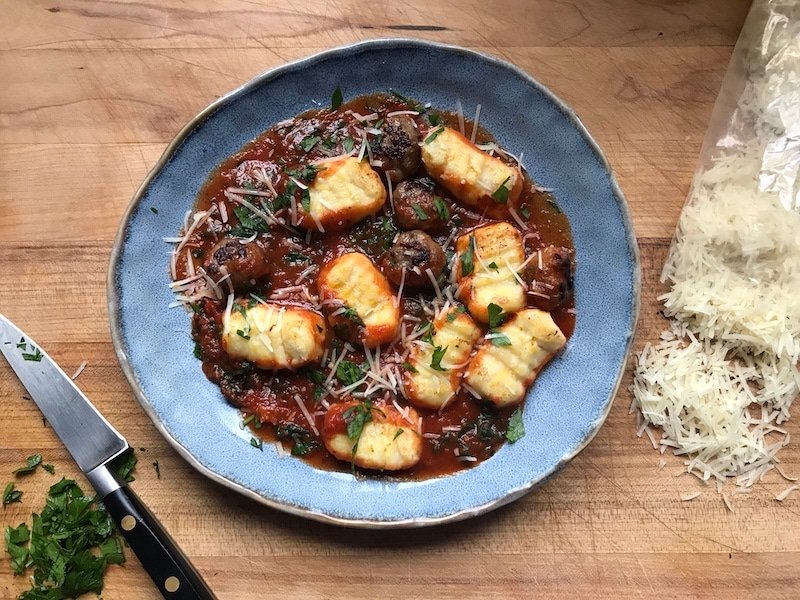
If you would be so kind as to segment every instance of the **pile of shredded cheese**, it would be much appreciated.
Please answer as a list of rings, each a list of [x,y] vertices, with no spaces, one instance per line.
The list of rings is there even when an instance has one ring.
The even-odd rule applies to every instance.
[[[686,470],[705,481],[715,479],[719,489],[733,477],[739,491],[746,491],[774,468],[791,480],[780,468],[777,452],[789,442],[789,434],[780,425],[790,417],[789,410],[800,389],[800,221],[793,188],[788,195],[785,182],[796,183],[800,161],[792,145],[795,123],[785,117],[800,112],[800,98],[793,88],[775,85],[776,77],[795,81],[800,70],[800,51],[788,57],[785,51],[800,39],[800,23],[789,23],[781,33],[784,43],[762,44],[762,53],[747,53],[747,83],[731,119],[731,130],[716,145],[717,154],[711,166],[698,175],[680,219],[675,238],[661,277],[671,287],[661,298],[671,325],[656,345],[647,344],[638,357],[633,383],[634,407],[639,409],[639,435],[646,433],[656,448],[685,457]],[[661,440],[657,440],[650,426],[661,428]],[[793,490],[788,490],[777,499],[782,501]],[[783,156],[776,156],[775,148],[783,148]]]

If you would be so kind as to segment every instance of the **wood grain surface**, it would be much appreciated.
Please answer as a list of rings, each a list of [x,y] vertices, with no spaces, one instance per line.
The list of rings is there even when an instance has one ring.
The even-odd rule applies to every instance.
[[[779,504],[773,497],[788,484],[771,475],[748,495],[737,496],[731,513],[712,489],[680,473],[682,461],[667,454],[665,469],[647,440],[635,437],[627,375],[608,420],[592,444],[553,480],[518,502],[472,521],[423,530],[380,532],[347,530],[290,517],[245,499],[195,473],[160,436],[136,402],[114,356],[109,335],[104,283],[113,236],[131,196],[177,130],[208,103],[264,70],[324,48],[375,37],[414,36],[472,47],[517,63],[574,107],[606,153],[631,206],[643,259],[644,296],[636,348],[659,333],[658,274],[688,187],[718,88],[747,9],[747,1],[568,0],[432,1],[341,0],[264,2],[247,0],[181,1],[0,0],[0,310],[35,337],[69,373],[85,360],[89,362],[77,383],[139,451],[136,490],[197,564],[221,599],[290,598],[745,598],[792,598],[800,596],[800,493]],[[79,473],[4,362],[0,376],[0,487],[29,454],[41,451],[61,475],[77,477]],[[134,556],[122,567],[109,568],[105,600],[158,598]],[[24,501],[0,512],[3,524],[17,524],[41,507],[46,489],[56,478],[41,472],[19,482]],[[0,558],[0,598],[14,598],[28,583],[11,575],[7,557]],[[800,453],[794,443],[780,454],[786,471],[800,474]],[[680,495],[695,490],[705,492],[692,502],[681,502]]]

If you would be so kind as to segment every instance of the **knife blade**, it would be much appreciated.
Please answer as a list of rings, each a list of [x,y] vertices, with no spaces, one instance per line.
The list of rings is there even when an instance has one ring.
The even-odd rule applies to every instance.
[[[128,442],[102,415],[51,357],[34,341],[0,313],[0,351],[31,397],[96,491],[122,535],[164,597],[179,600],[215,600],[215,597],[202,578],[156,518],[126,484],[118,479],[109,463],[129,449]]]
[[[9,364],[44,416],[83,472],[88,473],[101,465],[106,464],[127,450],[129,446],[125,439],[97,410],[58,365],[34,342],[4,316],[0,314],[0,350]]]

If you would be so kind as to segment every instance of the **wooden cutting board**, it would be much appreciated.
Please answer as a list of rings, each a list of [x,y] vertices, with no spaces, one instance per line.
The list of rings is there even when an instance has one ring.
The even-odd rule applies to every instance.
[[[109,337],[104,283],[112,239],[128,201],[171,138],[202,107],[263,70],[327,47],[374,37],[414,36],[476,48],[517,63],[574,107],[607,154],[631,206],[643,261],[644,297],[636,348],[655,338],[663,325],[656,300],[659,270],[684,200],[718,88],[747,9],[747,1],[627,2],[597,0],[454,2],[362,0],[261,2],[245,0],[133,2],[73,0],[1,0],[0,39],[0,310],[34,336],[69,372],[88,361],[77,383],[135,446],[140,457],[135,488],[190,555],[222,599],[479,597],[594,598],[791,598],[800,596],[800,493],[779,504],[773,497],[788,484],[773,473],[727,510],[717,494],[690,476],[677,477],[682,461],[667,454],[664,469],[648,440],[635,437],[627,376],[607,422],[593,443],[555,479],[520,501],[478,519],[433,529],[385,532],[345,530],[290,517],[235,495],[194,472],[162,439],[134,399],[115,358]],[[4,363],[0,365],[0,486],[30,453],[42,452],[63,476],[77,477],[76,468]],[[134,556],[124,567],[109,569],[105,600],[158,598]],[[17,524],[41,508],[46,488],[56,479],[42,472],[20,482],[24,501],[0,512],[2,524]],[[12,577],[7,559],[0,557],[0,598],[11,598],[26,587],[25,579]],[[780,454],[786,472],[800,474],[800,453],[794,443]],[[697,500],[681,502],[681,493],[705,491]]]

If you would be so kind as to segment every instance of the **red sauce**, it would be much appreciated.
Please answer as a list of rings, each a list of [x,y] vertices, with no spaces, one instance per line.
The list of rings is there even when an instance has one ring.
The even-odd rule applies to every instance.
[[[419,107],[415,102],[388,95],[378,94],[357,98],[334,111],[323,109],[310,111],[265,132],[221,164],[210,176],[197,198],[196,210],[206,210],[215,205],[228,213],[228,224],[210,218],[195,230],[187,246],[197,267],[208,257],[213,246],[239,223],[233,202],[225,196],[226,188],[243,188],[242,174],[262,167],[273,182],[276,193],[283,194],[289,181],[285,170],[298,169],[329,154],[360,147],[362,124],[349,111],[363,115],[377,113],[382,119],[387,113]],[[317,467],[334,470],[351,470],[351,465],[331,457],[310,429],[294,397],[298,394],[313,415],[317,430],[322,431],[325,410],[314,401],[318,385],[312,381],[310,370],[268,372],[229,358],[219,342],[226,300],[203,299],[195,305],[193,332],[206,376],[219,384],[224,397],[243,410],[254,433],[271,441],[279,434],[286,449],[310,450],[302,457]],[[497,410],[483,404],[462,389],[441,413],[417,408],[423,419],[423,451],[421,461],[409,471],[393,473],[393,477],[422,479],[470,468],[492,456],[503,443],[508,420],[514,409]],[[348,251],[361,250],[379,264],[379,256],[390,247],[395,231],[388,199],[382,212],[342,232],[314,233],[307,244],[303,230],[298,236],[275,224],[255,239],[272,268],[269,276],[254,287],[254,294],[269,300],[273,290],[291,286],[311,264],[319,267]],[[524,234],[526,255],[553,244],[573,250],[569,223],[550,194],[538,190],[526,175],[518,211],[529,228]],[[453,226],[461,234],[478,225],[492,222],[452,200],[446,190],[437,188],[437,194],[450,200],[452,218],[445,229],[428,233],[442,246],[451,236]],[[459,128],[457,115],[430,110],[413,118],[421,132],[430,129],[430,116],[455,129]],[[565,336],[571,336],[575,322],[572,298],[552,314]],[[404,292],[400,313],[423,317],[418,290]],[[178,259],[176,279],[187,277],[187,252],[182,252]],[[298,293],[285,299],[287,303],[309,306],[308,297]],[[488,132],[479,127],[475,143],[482,144],[494,141]],[[354,351],[347,358],[357,364],[367,360],[363,352]],[[316,135],[320,140],[307,152],[301,145],[310,143]],[[332,333],[328,342],[331,348],[342,346]],[[421,294],[428,302],[436,297],[431,289]],[[315,294],[315,275],[305,282]],[[332,404],[349,398],[338,399],[326,394],[325,400]],[[308,259],[289,260],[291,251]],[[317,367],[326,378],[330,367]],[[249,198],[254,204],[263,199],[262,195]],[[452,240],[444,250],[452,252],[455,244]],[[395,400],[402,406],[407,404],[400,395]],[[468,121],[465,128],[468,136],[473,126]],[[514,159],[497,155],[512,165]],[[474,461],[466,462],[464,456],[474,456]]]

